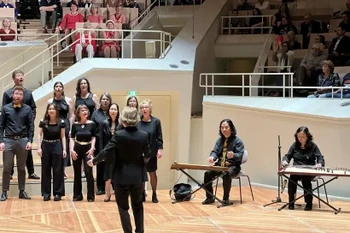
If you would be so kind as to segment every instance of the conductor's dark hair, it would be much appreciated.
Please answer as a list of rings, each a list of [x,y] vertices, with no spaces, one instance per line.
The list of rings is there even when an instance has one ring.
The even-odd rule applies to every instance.
[[[311,148],[313,141],[313,137],[309,130],[306,126],[300,126],[297,130],[295,134],[294,134],[296,146],[296,148],[300,149],[301,148],[301,144],[298,139],[297,134],[298,136],[298,133],[302,132],[306,134],[307,138],[307,140],[305,146],[306,149]]]
[[[219,134],[221,138],[224,138],[224,136],[221,131],[221,127],[224,122],[227,122],[231,130],[231,137],[235,137],[237,133],[236,129],[232,121],[233,120],[228,119],[224,119],[220,122],[219,127]]]

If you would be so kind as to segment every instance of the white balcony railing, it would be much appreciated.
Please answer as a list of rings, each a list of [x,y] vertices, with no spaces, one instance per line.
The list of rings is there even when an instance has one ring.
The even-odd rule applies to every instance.
[[[229,34],[227,35],[236,34],[249,34],[253,33],[264,34],[269,34],[269,30],[271,27],[271,21],[273,16],[271,15],[249,15],[245,16],[222,16],[221,19],[221,34]],[[249,26],[250,24],[250,20],[254,18],[261,18],[260,23],[259,23],[255,26]]]
[[[294,90],[307,90],[311,92],[317,89],[331,90],[331,98],[334,98],[334,92],[340,88],[340,98],[343,99],[343,90],[345,89],[349,90],[350,88],[341,86],[341,87],[332,86],[328,87],[310,86],[294,86],[293,81],[294,73],[202,73],[201,75],[200,73],[199,86],[205,89],[205,96],[215,96],[215,92],[219,89],[234,89],[241,90],[241,97],[249,97],[258,96],[253,94],[254,93],[254,89],[258,89],[264,91],[264,89],[268,89],[282,91],[282,97],[294,98]],[[225,78],[228,79],[228,77],[232,77],[236,80],[240,78],[241,85],[222,85],[217,83],[222,83]],[[275,78],[283,83],[280,85],[264,85],[264,78]],[[253,84],[257,77],[262,77],[261,85],[257,85]],[[221,80],[215,80],[219,78]],[[245,80],[248,78],[248,81]]]

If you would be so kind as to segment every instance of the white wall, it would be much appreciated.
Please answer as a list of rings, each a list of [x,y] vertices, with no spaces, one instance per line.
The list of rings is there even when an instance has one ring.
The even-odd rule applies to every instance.
[[[322,103],[313,108],[314,102],[304,103],[303,108],[309,109],[309,113],[302,113],[264,109],[263,104],[258,101],[263,98],[231,98],[230,102],[220,103],[220,97],[205,98],[203,105],[203,150],[202,154],[208,155],[214,144],[218,136],[218,126],[220,121],[225,118],[232,119],[237,129],[238,135],[242,139],[249,154],[249,160],[247,164],[243,165],[243,169],[251,176],[252,182],[267,185],[277,186],[277,170],[278,134],[281,138],[282,156],[286,153],[290,146],[294,141],[293,135],[298,127],[302,125],[309,127],[314,136],[314,141],[319,147],[326,160],[326,166],[332,168],[341,167],[350,168],[350,163],[348,157],[348,142],[350,126],[350,113],[347,117],[340,113],[341,117],[337,118],[337,110],[340,100],[333,100],[331,110],[333,117],[316,116],[315,112]],[[327,185],[327,190],[329,194],[341,197],[349,197],[350,193],[349,187],[350,183],[350,179],[344,178],[339,179]],[[287,105],[288,101],[284,102],[282,98],[273,98],[274,103]],[[252,103],[245,106],[237,104],[243,100],[247,103],[250,99]],[[326,112],[330,102],[323,102],[324,112]],[[344,107],[338,107],[341,113]]]

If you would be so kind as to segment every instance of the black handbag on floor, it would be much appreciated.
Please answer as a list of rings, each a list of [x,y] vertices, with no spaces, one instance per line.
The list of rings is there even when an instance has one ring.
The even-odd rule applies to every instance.
[[[188,201],[192,199],[193,198],[191,194],[192,190],[192,186],[190,184],[182,183],[177,183],[179,184],[175,184],[172,190],[169,191],[169,195],[172,200],[177,201]],[[171,195],[173,192],[173,198]]]

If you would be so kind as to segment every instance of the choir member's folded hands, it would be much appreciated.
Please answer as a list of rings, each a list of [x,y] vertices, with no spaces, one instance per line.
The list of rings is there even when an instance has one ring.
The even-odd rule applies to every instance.
[[[211,156],[208,158],[209,164],[213,164],[214,162],[214,158]]]
[[[71,150],[71,153],[70,153],[73,160],[76,160],[77,158],[77,153],[73,150]]]
[[[42,149],[40,147],[37,151],[38,156],[42,157]]]
[[[32,145],[29,141],[26,145],[25,150],[31,150],[32,149]]]
[[[0,151],[4,151],[5,147],[5,144],[4,143],[0,143]]]
[[[67,154],[66,150],[63,150],[63,158],[66,158]]]

